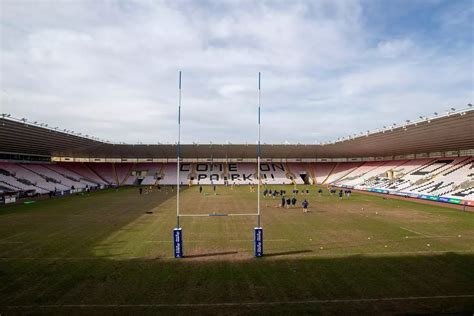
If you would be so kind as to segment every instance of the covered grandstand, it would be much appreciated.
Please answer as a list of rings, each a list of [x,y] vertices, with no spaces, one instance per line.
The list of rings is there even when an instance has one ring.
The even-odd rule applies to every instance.
[[[322,144],[262,144],[262,158],[269,159],[295,161],[308,160],[313,161],[326,159],[326,161],[357,160],[370,160],[379,156],[387,160],[411,157],[443,156],[450,152],[454,155],[472,155],[474,146],[474,110],[466,109],[430,119],[426,118],[416,122],[393,126],[374,132]],[[15,120],[2,116],[0,120],[0,151],[3,155],[10,154],[47,157],[63,161],[79,160],[102,161],[108,160],[113,161],[128,160],[137,162],[159,160],[176,161],[176,144],[126,144],[105,142],[82,135],[67,133],[63,130],[43,127],[19,120]],[[183,144],[182,149],[182,157],[186,159],[248,160],[256,160],[257,145],[253,144]]]
[[[432,118],[422,118],[418,121],[377,131],[322,144],[262,144],[262,185],[287,184],[328,185],[375,192],[395,194],[453,203],[473,205],[474,195],[474,110],[467,109]],[[22,120],[16,120],[3,115],[0,119],[0,191],[48,193],[54,191],[63,194],[107,186],[176,184],[176,144],[117,144],[78,134],[56,128],[52,129]],[[179,182],[184,185],[202,184],[253,184],[258,183],[256,161],[257,146],[253,144],[186,144],[181,146],[183,161],[179,175]]]

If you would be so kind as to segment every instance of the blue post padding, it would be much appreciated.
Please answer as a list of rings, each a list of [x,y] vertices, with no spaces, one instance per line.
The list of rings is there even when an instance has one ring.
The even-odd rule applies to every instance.
[[[183,244],[182,235],[182,229],[180,228],[176,228],[173,230],[174,248],[174,254],[175,258],[182,258],[183,256],[183,251],[182,242]]]
[[[254,256],[257,257],[262,257],[263,255],[263,229],[260,227],[255,227],[254,230]]]

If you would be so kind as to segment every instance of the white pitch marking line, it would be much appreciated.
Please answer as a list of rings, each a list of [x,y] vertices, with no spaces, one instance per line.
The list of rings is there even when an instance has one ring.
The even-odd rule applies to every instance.
[[[256,216],[259,214],[251,213],[210,213],[208,214],[181,214],[178,216],[183,217],[217,217],[236,216]]]
[[[266,239],[263,241],[268,242],[280,242],[289,241],[289,239]],[[170,243],[174,242],[172,240],[168,241],[157,241],[149,240],[144,242],[151,243]],[[228,240],[231,242],[251,242],[254,240],[252,239],[244,239],[240,240]],[[207,241],[184,241],[187,243],[196,243],[205,242]]]
[[[21,232],[23,233],[19,233],[2,239],[0,239],[0,241],[4,241],[20,236],[26,234],[26,232]]]
[[[460,238],[456,236],[436,236],[428,235],[424,235],[422,236],[413,236],[408,238],[411,239],[421,239],[438,238]]]
[[[0,257],[0,260],[102,260],[105,258],[103,257]],[[120,257],[120,259],[124,259],[128,260],[133,259],[139,259],[144,257],[133,256],[129,256],[131,257]]]
[[[158,241],[148,240],[150,241],[146,241],[144,242],[151,243],[173,243],[173,240],[165,241]],[[196,240],[198,241],[194,240],[196,241],[183,241],[186,243],[196,243],[205,242],[207,241],[202,241]]]
[[[433,300],[438,299],[474,298],[474,294],[466,294],[464,295],[450,295],[428,296],[391,297],[381,298],[342,299],[318,299],[310,300],[288,301],[255,302],[237,302],[215,303],[204,303],[164,304],[72,304],[50,305],[9,305],[5,308],[11,309],[34,308],[131,308],[154,307],[208,307],[231,306],[260,306],[283,305],[319,304],[330,303],[349,303],[372,302],[395,301]]]
[[[264,239],[264,242],[280,242],[289,241],[289,239]],[[252,239],[248,239],[244,240],[230,240],[230,242],[250,242],[255,240]]]
[[[401,229],[414,233],[419,235],[426,236],[428,235],[412,230],[404,227],[402,227],[400,226]]]

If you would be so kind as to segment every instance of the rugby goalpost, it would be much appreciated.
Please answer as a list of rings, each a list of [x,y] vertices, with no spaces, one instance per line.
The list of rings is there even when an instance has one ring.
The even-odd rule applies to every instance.
[[[175,258],[184,258],[183,247],[183,232],[180,223],[180,217],[215,217],[238,216],[257,216],[257,225],[254,229],[254,257],[263,257],[263,230],[261,226],[260,193],[260,183],[261,185],[260,174],[261,144],[260,139],[260,128],[261,122],[260,118],[261,114],[260,108],[261,102],[261,72],[258,73],[258,137],[257,170],[257,178],[258,182],[257,187],[257,213],[248,213],[218,214],[214,213],[210,214],[180,214],[180,165],[181,153],[180,149],[181,141],[181,104],[182,88],[181,71],[179,71],[179,81],[178,85],[179,89],[178,100],[178,129],[177,152],[177,185],[176,222],[176,228],[173,229],[174,253]]]

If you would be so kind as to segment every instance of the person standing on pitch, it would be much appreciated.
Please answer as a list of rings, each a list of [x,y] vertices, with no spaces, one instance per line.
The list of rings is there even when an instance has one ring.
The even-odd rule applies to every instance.
[[[308,211],[309,202],[305,199],[302,204],[303,206],[303,212],[305,213],[309,212]]]
[[[199,192],[201,195],[203,188],[202,190],[202,186],[200,186],[199,188]]]
[[[339,192],[339,199],[342,200],[343,194],[342,188]]]
[[[291,203],[292,201],[292,207],[295,207],[297,202],[297,201],[296,197],[293,197]]]
[[[286,200],[284,196],[282,196],[281,203],[281,207],[284,208],[285,208],[285,204]]]

